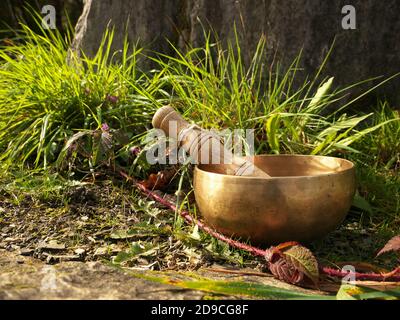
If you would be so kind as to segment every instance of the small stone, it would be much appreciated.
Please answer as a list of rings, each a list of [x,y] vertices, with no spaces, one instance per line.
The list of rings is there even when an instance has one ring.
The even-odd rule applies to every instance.
[[[20,250],[20,246],[12,244],[10,246],[11,251],[19,251]]]
[[[85,254],[86,250],[81,248],[77,248],[79,249],[74,250],[75,254],[76,254],[80,256],[84,254]]]
[[[43,250],[56,250],[54,251],[61,250],[65,250],[65,244],[60,244],[56,241],[54,240],[52,240],[47,243],[45,242],[40,243],[38,247],[38,249]]]
[[[73,261],[77,261],[81,260],[79,255],[48,255],[46,259],[46,261],[48,264],[62,262]]]
[[[124,249],[116,244],[111,244],[108,251],[112,253],[110,254],[117,254],[123,250]]]
[[[20,264],[24,264],[25,260],[23,257],[17,257],[16,260],[17,263]]]
[[[20,255],[24,256],[28,256],[34,253],[34,250],[30,248],[22,248],[20,251]]]
[[[82,221],[86,221],[90,218],[87,216],[82,216],[81,219]]]
[[[66,256],[59,256],[59,258],[61,262],[64,261],[80,261],[81,259],[82,258],[78,255],[68,255]]]
[[[54,262],[53,256],[49,255],[48,255],[46,259],[46,263],[49,264],[55,263]]]

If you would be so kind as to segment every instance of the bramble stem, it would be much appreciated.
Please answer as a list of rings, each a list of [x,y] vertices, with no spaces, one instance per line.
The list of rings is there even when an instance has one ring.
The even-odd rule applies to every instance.
[[[178,211],[181,216],[185,219],[186,222],[195,224],[202,230],[217,239],[223,241],[233,247],[239,249],[244,250],[255,256],[265,257],[267,251],[235,240],[220,233],[198,220],[192,217],[188,211],[181,211],[177,210],[176,205],[168,201],[139,183],[134,178],[130,176],[121,169],[119,169],[119,174],[126,179],[130,181],[140,190],[149,197],[170,209],[174,211]],[[400,268],[396,268],[395,270],[386,274],[374,273],[360,273],[356,272],[354,273],[355,279],[359,280],[383,282],[384,281],[400,281]],[[320,273],[329,276],[337,278],[343,278],[350,273],[324,266],[320,266]]]

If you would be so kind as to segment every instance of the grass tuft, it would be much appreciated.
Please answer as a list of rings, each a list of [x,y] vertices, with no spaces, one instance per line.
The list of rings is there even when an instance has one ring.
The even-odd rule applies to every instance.
[[[25,165],[29,167],[46,167],[56,160],[66,140],[79,130],[98,129],[104,122],[114,128],[121,128],[131,136],[145,130],[145,126],[150,120],[159,101],[151,100],[152,82],[146,80],[144,75],[138,71],[137,62],[141,49],[133,48],[131,54],[127,40],[119,55],[119,61],[110,49],[114,34],[112,30],[106,33],[94,58],[83,57],[79,59],[69,53],[70,37],[65,38],[57,31],[48,32],[42,29],[42,34],[34,33],[28,26],[22,25],[21,35],[23,42],[0,49],[0,119],[0,148],[2,152],[0,159],[14,165]]]

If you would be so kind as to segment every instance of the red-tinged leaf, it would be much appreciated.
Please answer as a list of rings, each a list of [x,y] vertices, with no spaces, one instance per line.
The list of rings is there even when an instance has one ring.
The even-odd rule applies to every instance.
[[[319,277],[318,265],[317,261],[310,250],[294,242],[289,243],[285,243],[267,250],[265,257],[268,263],[269,268],[272,274],[277,278],[283,281],[294,284],[300,284],[304,279],[304,277],[311,280],[315,285],[318,283]],[[282,251],[277,248],[289,248]]]
[[[140,183],[148,189],[157,190],[164,189],[169,183],[175,174],[177,172],[173,169],[169,169],[171,170],[167,170],[161,171],[156,174],[150,174],[148,178]]]
[[[153,189],[157,182],[157,174],[151,173],[147,179],[140,182],[145,188],[149,189]]]
[[[378,252],[377,257],[384,253],[395,251],[400,251],[400,236],[396,236],[387,242],[387,244]]]
[[[302,272],[290,261],[281,253],[274,252],[272,260],[268,264],[271,272],[277,279],[293,284],[298,284],[302,282],[304,278],[304,273]]]
[[[273,246],[267,250],[266,249],[265,257],[268,262],[273,262],[282,257],[282,251],[296,245],[299,245],[299,243],[295,241],[289,241],[291,242],[286,242],[276,245],[278,246]]]
[[[319,279],[319,272],[318,263],[316,259],[310,250],[300,245],[296,245],[283,252],[286,258],[298,269],[302,272],[315,284],[317,284]]]
[[[278,245],[273,248],[276,250],[277,250],[281,251],[285,249],[285,250],[289,248],[294,246],[299,245],[299,243],[295,241],[291,241],[289,242],[285,242]]]
[[[265,256],[264,256],[266,260],[269,264],[273,263],[282,258],[282,254],[280,250],[279,250],[275,247],[271,247],[265,251]]]

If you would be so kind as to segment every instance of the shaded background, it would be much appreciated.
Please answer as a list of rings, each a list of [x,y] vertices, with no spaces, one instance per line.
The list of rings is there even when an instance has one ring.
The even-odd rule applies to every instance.
[[[108,25],[115,27],[116,33],[113,49],[121,49],[125,30],[131,43],[137,42],[151,50],[171,54],[172,50],[166,39],[184,51],[189,45],[200,46],[204,43],[203,28],[213,28],[223,42],[234,37],[234,23],[237,27],[244,58],[249,60],[261,35],[266,35],[271,63],[274,57],[287,68],[302,48],[301,75],[298,79],[300,84],[306,75],[314,74],[322,62],[335,38],[337,40],[323,76],[335,76],[337,85],[342,86],[361,81],[374,76],[388,77],[400,71],[400,0],[335,0],[331,1],[319,0],[172,0],[123,0],[13,1],[7,0],[0,3],[1,21],[13,27],[17,26],[19,18],[29,23],[29,19],[22,9],[24,3],[40,9],[43,4],[53,4],[57,11],[57,28],[65,29],[66,19],[64,11],[68,13],[73,24],[81,17],[77,26],[74,47],[84,50],[90,56],[96,51],[104,31]],[[399,88],[400,80],[396,79],[374,93],[362,104],[373,103],[377,95],[381,98],[386,98],[396,106],[400,100]],[[341,12],[344,5],[354,5],[357,13],[357,30],[343,30],[341,23],[344,16]]]
[[[44,5],[53,5],[56,10],[56,28],[65,32],[68,25],[68,21],[67,14],[71,22],[74,26],[82,11],[83,5],[83,0],[0,0],[0,29],[4,30],[9,29],[18,29],[20,22],[28,25],[35,30],[36,25],[32,19],[31,8],[39,12]],[[13,37],[13,32],[3,32],[2,37]]]

